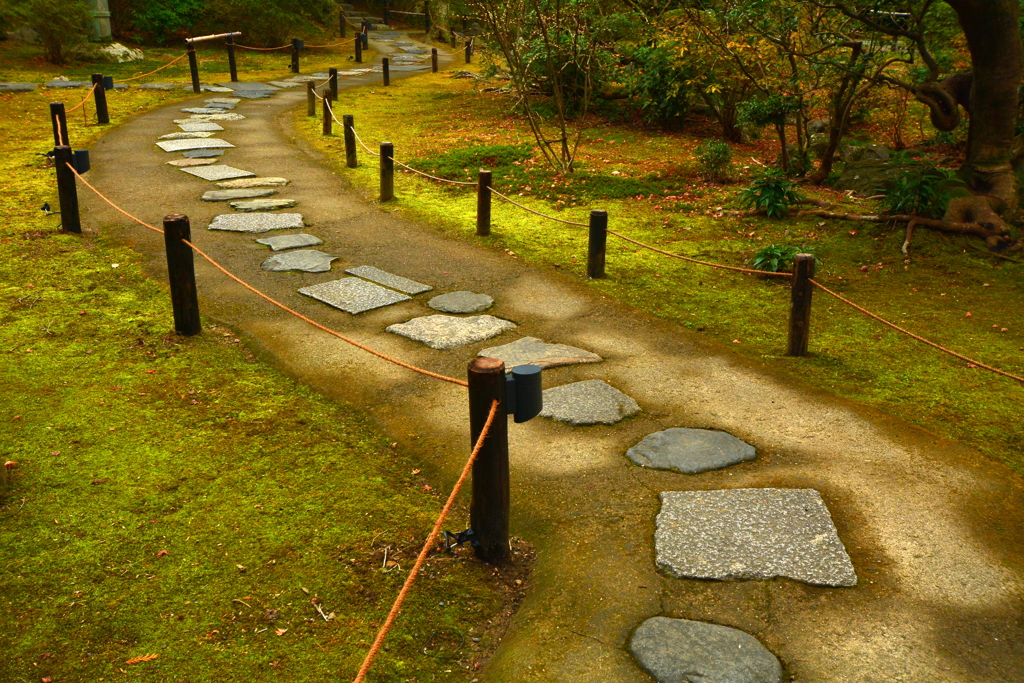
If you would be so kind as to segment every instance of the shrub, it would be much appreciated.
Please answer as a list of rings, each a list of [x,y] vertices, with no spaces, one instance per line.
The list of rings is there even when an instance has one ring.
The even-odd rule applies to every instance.
[[[275,46],[285,44],[289,38],[306,33],[311,25],[320,26],[336,21],[337,6],[333,0],[206,0],[199,29],[211,32],[242,31],[246,44],[261,46]]]
[[[790,207],[805,198],[795,190],[795,185],[789,180],[781,169],[769,169],[754,179],[750,186],[741,191],[740,196],[741,203],[746,207],[765,212],[769,218],[781,218],[787,215]]]
[[[711,182],[721,182],[728,179],[732,157],[732,149],[726,142],[719,140],[705,140],[697,147],[696,154],[702,177]]]
[[[120,37],[129,37],[151,44],[159,45],[177,41],[188,36],[199,18],[205,4],[205,0],[108,0],[110,5],[113,32]]]
[[[892,188],[885,191],[885,197],[880,201],[885,212],[892,214],[912,214],[930,218],[940,218],[945,214],[952,196],[947,186],[952,177],[952,173],[932,169],[919,173],[909,174],[896,179],[896,183]]]
[[[695,74],[694,68],[687,56],[684,43],[679,39],[667,39],[655,45],[637,47],[632,56],[635,66],[627,85],[629,91],[636,100],[647,117],[662,124],[668,124],[680,120],[686,115],[689,106],[690,84]]]
[[[807,253],[814,254],[814,249],[789,245],[783,246],[770,244],[757,252],[749,262],[752,267],[757,270],[773,272],[791,271],[795,255],[799,253]]]
[[[24,0],[16,6],[19,13],[24,19],[29,27],[39,34],[47,62],[60,65],[65,64],[72,53],[87,40],[92,17],[86,0]]]

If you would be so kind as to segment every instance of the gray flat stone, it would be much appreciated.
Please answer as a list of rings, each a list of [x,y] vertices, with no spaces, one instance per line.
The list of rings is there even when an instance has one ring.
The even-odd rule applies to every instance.
[[[601,380],[586,380],[548,389],[543,391],[543,410],[539,415],[574,425],[614,424],[625,418],[641,412],[641,408],[633,399]]]
[[[261,265],[261,269],[273,272],[296,271],[315,273],[326,272],[331,269],[331,262],[338,259],[336,257],[314,249],[302,249],[272,256],[264,261]]]
[[[401,64],[388,67],[390,71],[394,71],[409,72],[414,71],[425,70],[431,68],[429,65],[407,65]]]
[[[237,211],[244,212],[271,211],[296,207],[297,201],[293,199],[253,199],[251,200],[231,201],[230,206]]]
[[[279,229],[300,229],[305,227],[302,214],[281,214],[256,213],[254,214],[223,214],[215,217],[208,227],[209,230],[217,230],[257,234]]]
[[[222,112],[221,108],[207,107],[189,107],[179,110],[185,113],[207,115],[214,115]]]
[[[665,492],[661,493],[662,507],[656,521],[655,544],[657,566],[676,578],[728,580],[768,579],[784,577],[817,586],[836,587],[857,585],[856,574],[820,494],[812,489],[762,489]]]
[[[139,89],[156,90],[174,90],[180,87],[179,85],[174,83],[148,83],[137,86]]]
[[[241,92],[256,90],[273,91],[277,88],[262,82],[227,82],[225,83],[219,83],[216,85],[226,88],[235,92],[238,97]]]
[[[215,149],[197,149],[193,150],[184,151],[183,156],[190,159],[208,159],[223,156],[224,152],[223,150]]]
[[[212,136],[214,132],[193,132],[177,132],[163,135],[158,138],[160,140],[171,140],[194,139],[204,139]]]
[[[633,634],[628,648],[642,668],[659,683],[781,683],[783,672],[779,660],[753,636],[733,628],[691,620],[654,617],[642,623]]]
[[[222,97],[220,98],[211,98],[204,101],[205,104],[213,105],[224,104],[228,104],[235,105],[243,101],[239,98],[226,98]]]
[[[488,315],[469,317],[457,317],[442,315],[433,315],[415,318],[405,323],[389,325],[386,331],[423,343],[435,349],[445,350],[491,338],[517,327],[514,323]]]
[[[272,189],[228,189],[226,190],[213,190],[205,192],[201,197],[202,201],[212,202],[229,201],[241,199],[250,199],[270,196],[276,194],[278,190]]]
[[[696,474],[754,460],[756,453],[754,447],[725,432],[699,429],[671,428],[650,434],[626,452],[627,457],[639,465],[656,469],[673,470],[687,474]]]
[[[258,243],[270,247],[272,251],[281,251],[298,248],[322,245],[324,241],[312,235],[301,233],[297,234],[281,235],[254,240]]]
[[[229,93],[233,91],[229,88],[226,88],[218,85],[200,84],[200,92],[221,93]],[[192,84],[188,84],[181,89],[189,91],[193,90]]]
[[[434,289],[430,286],[399,276],[395,275],[371,266],[360,266],[346,269],[346,272],[408,294],[416,295]]]
[[[235,94],[239,97],[249,99],[258,99],[269,98],[277,92],[276,90],[254,90],[248,90],[236,91]]]
[[[235,112],[226,112],[217,114],[196,114],[187,119],[175,119],[174,122],[178,124],[189,122],[214,121],[233,121],[244,120],[247,118],[243,115]]]
[[[601,357],[596,354],[571,346],[558,344],[548,344],[539,339],[531,337],[525,337],[514,342],[501,346],[485,349],[479,352],[478,356],[497,358],[505,362],[506,371],[510,372],[513,367],[530,364],[536,365],[545,368],[584,363],[593,363],[603,361]]]
[[[269,81],[268,84],[274,86],[278,88],[289,88],[298,87],[303,84],[297,82],[291,81]]]
[[[202,108],[211,109],[215,109],[223,111],[229,111],[235,109],[235,105],[230,103],[217,102],[213,102],[207,101]],[[196,112],[199,113],[208,113],[206,112]]]
[[[190,121],[186,123],[178,124],[182,131],[187,132],[217,132],[222,131],[225,129],[218,124],[213,122],[197,121]]]
[[[208,138],[210,139],[196,140],[192,139],[186,140],[171,140],[155,143],[166,152],[179,152],[189,150],[200,149],[232,148],[235,146],[224,140],[217,138]]]
[[[196,159],[190,158],[176,160],[165,162],[169,165],[176,166],[182,168],[187,167],[211,165],[217,163],[218,159],[213,158],[209,159],[204,159],[200,158]]]
[[[92,85],[91,81],[54,80],[44,83],[46,88],[69,89],[79,88]]]
[[[222,189],[236,189],[262,187],[281,187],[287,185],[289,181],[285,178],[273,177],[254,177],[240,179],[217,183],[217,186]]]
[[[487,295],[464,291],[456,291],[434,297],[428,302],[428,306],[443,313],[464,314],[481,312],[491,307],[494,302],[493,298]]]
[[[180,169],[185,172],[208,181],[212,181],[227,180],[235,178],[255,176],[255,173],[238,169],[225,165],[211,165],[202,167]]]
[[[355,277],[349,277],[305,287],[297,290],[303,294],[351,314],[356,314],[397,303],[410,300],[409,296],[385,288]]]
[[[34,83],[0,83],[0,92],[24,92],[33,90],[38,86]]]

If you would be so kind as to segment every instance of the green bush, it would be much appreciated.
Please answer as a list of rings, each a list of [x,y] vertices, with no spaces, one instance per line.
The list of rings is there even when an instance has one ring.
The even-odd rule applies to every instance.
[[[764,271],[775,272],[791,271],[795,255],[799,253],[807,253],[814,254],[814,249],[789,245],[783,246],[770,244],[757,252],[749,262],[753,269]]]
[[[705,179],[711,182],[721,182],[728,179],[731,166],[732,150],[729,144],[720,140],[705,140],[697,146],[696,154],[701,173]]]
[[[161,45],[170,42],[175,42],[191,34],[193,26],[197,23],[205,4],[205,0],[109,0],[113,33],[119,37],[132,39],[139,42]]]
[[[52,64],[63,65],[77,48],[87,41],[92,18],[87,0],[23,0],[11,6],[17,16],[25,21],[30,28],[39,34],[46,60]]]
[[[695,75],[694,67],[687,58],[683,42],[679,39],[669,39],[656,44],[639,46],[633,51],[634,68],[627,83],[628,90],[639,104],[646,117],[663,125],[680,121],[686,114],[689,108],[690,84]]]
[[[804,199],[802,195],[796,191],[795,186],[786,176],[782,169],[769,169],[754,179],[751,185],[740,192],[740,201],[746,207],[765,212],[769,218],[781,218],[787,215],[790,207]]]
[[[945,214],[952,195],[948,188],[949,181],[953,178],[953,173],[933,169],[929,169],[920,173],[912,173],[896,179],[896,185],[885,191],[885,195],[881,202],[884,211],[891,214],[911,214],[931,218],[940,218]]]
[[[260,46],[276,46],[285,44],[290,38],[307,34],[312,27],[333,26],[337,19],[338,6],[331,0],[205,0],[199,27],[204,32],[242,31],[245,44]]]

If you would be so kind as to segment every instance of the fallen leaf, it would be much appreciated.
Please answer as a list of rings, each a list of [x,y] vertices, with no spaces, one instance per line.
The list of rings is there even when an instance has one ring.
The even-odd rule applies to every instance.
[[[282,628],[284,629],[276,629],[275,631],[275,635],[279,636],[283,636],[288,630],[287,628]]]
[[[155,660],[160,655],[155,653],[131,658],[124,663],[128,664],[128,665]]]
[[[169,551],[165,550],[160,550],[162,551],[157,552],[155,556],[156,558],[162,557],[169,554]]]

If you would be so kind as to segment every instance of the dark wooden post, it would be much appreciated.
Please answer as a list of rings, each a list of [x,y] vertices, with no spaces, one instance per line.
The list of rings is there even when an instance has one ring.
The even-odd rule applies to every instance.
[[[316,105],[315,82],[311,80],[306,82],[307,98],[307,116],[312,117],[316,116]]]
[[[389,201],[394,199],[394,166],[393,143],[389,142],[380,142],[380,201]]]
[[[810,280],[814,277],[815,265],[815,257],[811,254],[797,254],[794,258],[790,319],[787,356],[806,356],[808,348],[812,297],[814,287]]]
[[[50,104],[51,125],[52,124],[55,146],[70,146],[68,129],[64,103],[56,102]]]
[[[477,358],[469,363],[468,369],[471,445],[475,445],[481,434],[494,400],[499,402],[498,411],[472,467],[472,495],[470,507],[470,526],[478,543],[476,553],[480,559],[493,564],[501,564],[508,559],[509,545],[510,484],[508,442],[508,427],[505,390],[506,385],[504,361],[492,358]]]
[[[428,40],[431,29],[431,19],[429,11],[429,3],[425,3],[423,7],[424,23],[425,36]]]
[[[355,63],[362,63],[362,40],[361,35],[357,35],[355,39]]]
[[[54,160],[57,180],[62,229],[66,232],[81,233],[81,226],[75,173],[72,169],[73,152],[70,146],[60,145],[55,148]]]
[[[229,65],[230,78],[231,82],[238,82],[237,65],[236,61],[234,37],[230,35],[226,38],[226,43]]]
[[[193,249],[182,240],[191,241],[189,217],[179,214],[173,214],[165,217],[163,224],[174,322],[176,332],[186,336],[193,336],[201,332],[201,324],[198,304],[193,255]]]
[[[431,64],[433,73],[438,73],[438,52],[437,48],[431,48]]]
[[[349,169],[358,167],[356,143],[354,128],[354,119],[353,115],[343,115],[343,127],[346,155],[346,164]]]
[[[588,249],[587,273],[589,278],[603,278],[605,274],[606,249],[608,218],[607,212],[603,210],[593,210],[590,215]]]
[[[454,30],[450,30],[449,32],[450,44],[451,49],[455,49],[457,44],[456,35]]]
[[[382,18],[385,25],[390,25],[390,10],[389,3],[385,1],[383,8],[383,14]]]
[[[332,101],[334,102],[338,101],[338,68],[331,67],[328,72],[329,74],[329,79],[328,79],[331,97]]]
[[[472,56],[472,44],[470,40],[467,40],[465,44],[465,63],[470,65]]]
[[[97,121],[100,124],[110,124],[108,106],[106,96],[106,91],[103,84],[103,74],[92,74],[91,78],[94,85],[94,91]]]
[[[332,118],[330,106],[330,98],[329,91],[325,91],[322,103],[322,114],[323,118],[322,125],[322,136],[328,136],[332,135]]]
[[[389,59],[385,57],[382,60],[383,86],[390,86],[390,72]]]
[[[362,23],[362,26],[360,34],[360,38],[362,41],[362,45],[364,49],[368,49],[368,36],[370,23],[364,20]]]
[[[197,58],[194,44],[190,43],[189,42],[187,50],[192,86],[194,93],[199,94],[201,91],[201,87],[199,75]]]
[[[492,194],[490,190],[492,183],[492,171],[488,170],[480,169],[478,176],[477,218],[476,233],[479,236],[490,236],[491,218],[491,206]]]
[[[344,10],[341,10],[339,14],[340,28],[340,37],[344,39],[347,35],[347,23],[346,16]]]
[[[297,74],[300,72],[299,51],[299,39],[293,38],[291,42],[292,46],[291,59],[291,71]]]

